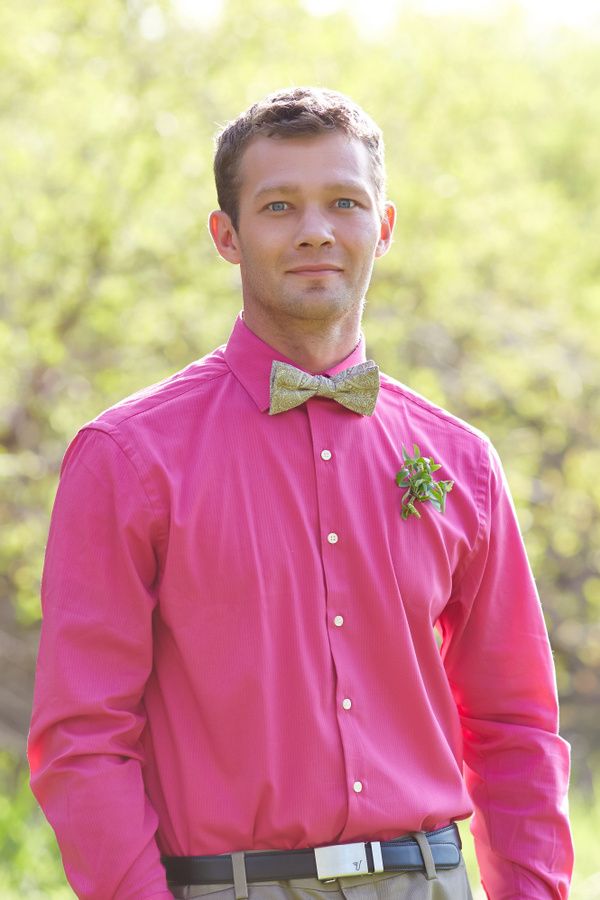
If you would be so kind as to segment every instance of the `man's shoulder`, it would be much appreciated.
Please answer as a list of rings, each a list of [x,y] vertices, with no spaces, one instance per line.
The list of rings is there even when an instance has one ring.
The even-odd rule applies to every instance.
[[[185,414],[185,407],[189,402],[193,403],[203,391],[210,388],[210,385],[230,372],[224,358],[222,346],[171,375],[128,396],[103,411],[83,427],[109,431],[114,431],[125,425],[135,425],[138,419],[145,421],[158,418],[167,420],[171,415],[178,418]]]
[[[489,438],[485,433],[470,423],[453,414],[403,383],[381,372],[381,388],[386,396],[401,407],[410,420],[421,425],[440,430],[449,438],[454,438],[463,441],[472,442],[474,446],[489,445]]]

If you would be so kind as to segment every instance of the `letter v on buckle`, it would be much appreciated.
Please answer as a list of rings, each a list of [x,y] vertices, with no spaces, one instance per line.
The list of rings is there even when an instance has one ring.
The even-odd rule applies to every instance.
[[[373,868],[369,867],[367,855],[367,845],[363,843],[355,843],[340,845],[333,845],[314,849],[317,871],[317,879],[322,880],[330,880],[345,877],[374,874],[384,871],[380,842],[369,842],[373,860]]]

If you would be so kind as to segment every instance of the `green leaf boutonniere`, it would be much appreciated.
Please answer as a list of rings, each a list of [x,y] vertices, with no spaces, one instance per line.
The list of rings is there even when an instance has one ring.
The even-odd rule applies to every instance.
[[[415,444],[413,448],[414,457],[410,456],[406,449],[402,446],[404,465],[396,475],[396,483],[400,488],[409,488],[402,498],[402,518],[406,519],[410,516],[421,517],[414,503],[429,501],[441,514],[445,512],[446,495],[453,489],[454,481],[435,481],[431,474],[440,469],[441,464],[435,464],[432,458],[422,456],[419,447]]]

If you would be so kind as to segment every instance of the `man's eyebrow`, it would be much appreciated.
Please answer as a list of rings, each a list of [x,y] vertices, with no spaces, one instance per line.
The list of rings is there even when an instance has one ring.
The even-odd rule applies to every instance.
[[[254,197],[258,199],[264,195],[273,193],[282,194],[290,194],[297,193],[300,189],[298,185],[282,183],[273,183],[271,184],[266,184],[255,193]]]
[[[255,199],[260,199],[263,195],[273,194],[288,195],[301,192],[301,185],[290,183],[273,183],[262,186],[254,195]],[[329,192],[337,192],[342,194],[349,193],[360,193],[367,196],[368,191],[362,183],[357,181],[350,180],[344,181],[328,183],[324,185],[324,189]]]

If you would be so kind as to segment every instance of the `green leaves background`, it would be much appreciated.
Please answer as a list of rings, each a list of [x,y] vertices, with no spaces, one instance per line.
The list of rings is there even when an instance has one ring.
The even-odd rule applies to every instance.
[[[51,506],[64,447],[79,425],[125,394],[165,376],[225,340],[240,305],[238,273],[216,258],[205,225],[215,199],[211,170],[213,134],[222,123],[269,90],[288,84],[317,83],[345,91],[366,107],[385,129],[390,197],[399,207],[395,247],[377,266],[364,318],[370,353],[384,370],[485,431],[497,446],[506,468],[555,650],[564,734],[573,742],[576,780],[589,787],[600,732],[597,702],[600,691],[600,353],[600,168],[600,32],[531,34],[515,5],[492,22],[406,12],[382,32],[364,33],[343,13],[315,18],[296,0],[229,0],[219,17],[186,29],[167,0],[45,0],[0,6],[0,198],[0,517],[0,640],[6,649],[0,667],[3,690],[0,744],[21,755],[28,717],[39,616],[39,580]]]
[[[351,94],[379,120],[386,134],[390,195],[399,206],[395,247],[377,266],[364,320],[371,352],[384,369],[490,434],[505,463],[555,646],[566,730],[600,738],[592,704],[600,689],[599,469],[600,195],[597,154],[600,138],[600,58],[597,35],[565,33],[535,38],[514,10],[492,23],[406,13],[380,36],[362,36],[348,16],[311,17],[298,2],[229,2],[214,23],[186,30],[168,3],[66,0],[26,1],[0,10],[0,123],[2,216],[0,220],[0,349],[4,373],[0,386],[2,514],[9,527],[0,551],[3,595],[25,627],[36,627],[39,574],[58,466],[67,441],[81,423],[125,394],[166,375],[224,340],[240,304],[237,271],[218,260],[207,236],[206,218],[215,201],[211,172],[212,137],[219,125],[266,91],[291,83],[327,84]]]

